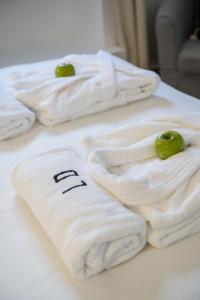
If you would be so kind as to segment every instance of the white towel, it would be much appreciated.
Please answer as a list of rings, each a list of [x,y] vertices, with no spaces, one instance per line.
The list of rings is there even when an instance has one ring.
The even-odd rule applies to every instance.
[[[135,212],[141,214],[149,223],[148,240],[150,244],[156,247],[163,247],[200,230],[200,113],[191,113],[186,115],[177,114],[165,116],[151,120],[146,120],[129,128],[124,128],[96,138],[92,137],[85,138],[84,143],[87,147],[89,152],[88,160],[88,164],[91,174],[96,181],[98,183],[114,195],[124,204],[131,207]],[[174,130],[179,132],[183,136],[187,146],[186,150],[170,157],[164,161],[156,157],[154,150],[154,143],[156,136],[166,130]]]
[[[89,277],[119,264],[131,258],[143,248],[146,242],[146,225],[144,220],[140,217],[123,207],[121,203],[114,201],[99,188],[98,188],[89,175],[85,165],[77,154],[72,149],[64,148],[50,151],[25,160],[20,163],[13,172],[12,181],[17,192],[27,203],[30,207],[33,213],[57,248],[64,262],[72,274],[81,279]]]
[[[29,107],[35,111],[40,122],[46,125],[52,125],[78,118],[79,117],[103,111],[113,107],[120,106],[150,96],[157,88],[160,82],[159,76],[153,72],[139,68],[131,64],[104,51],[100,51],[95,55],[69,55],[61,59],[41,65],[38,69],[23,71],[17,71],[11,74],[12,83],[11,90],[14,95]],[[55,67],[61,63],[70,63],[74,65],[77,75],[69,77],[55,78]]]
[[[0,141],[8,139],[16,136],[26,132],[31,128],[35,119],[35,114],[25,107],[25,106],[15,99],[13,95],[7,91],[6,87],[2,84],[0,82]]]

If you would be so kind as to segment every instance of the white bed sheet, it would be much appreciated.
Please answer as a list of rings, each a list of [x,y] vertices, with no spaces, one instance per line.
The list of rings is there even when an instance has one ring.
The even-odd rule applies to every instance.
[[[164,249],[158,249],[148,246],[139,254],[129,261],[85,281],[80,281],[70,276],[53,245],[31,213],[31,212],[22,199],[16,197],[10,181],[10,174],[17,161],[34,153],[57,146],[63,146],[69,144],[76,148],[84,158],[84,150],[79,141],[86,135],[97,135],[117,127],[129,125],[147,116],[153,116],[161,112],[188,111],[200,110],[200,101],[176,90],[161,82],[160,87],[154,96],[123,107],[118,108],[53,127],[45,127],[37,123],[29,133],[7,141],[0,143],[0,270],[0,300],[38,300],[42,299],[55,300],[98,300],[102,299],[117,300],[129,300],[133,299],[142,300],[172,299],[170,293],[176,294],[177,287],[180,299],[191,299],[185,297],[186,293],[183,287],[187,284],[190,292],[195,291],[200,293],[198,285],[194,282],[200,282],[200,234],[196,234],[180,241]],[[12,67],[0,70],[0,81],[8,84],[8,73],[16,67]]]

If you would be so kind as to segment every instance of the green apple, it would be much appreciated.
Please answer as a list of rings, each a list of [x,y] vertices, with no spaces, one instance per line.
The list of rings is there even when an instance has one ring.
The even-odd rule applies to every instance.
[[[164,160],[175,154],[180,152],[184,150],[185,148],[185,143],[183,138],[181,134],[175,131],[166,131],[162,133],[155,139],[154,146],[154,148],[157,156],[161,159]]]
[[[64,64],[66,63],[59,65],[58,65],[55,70],[55,76],[58,77],[63,77],[74,76],[75,74],[75,69],[73,65],[69,63],[70,64]]]

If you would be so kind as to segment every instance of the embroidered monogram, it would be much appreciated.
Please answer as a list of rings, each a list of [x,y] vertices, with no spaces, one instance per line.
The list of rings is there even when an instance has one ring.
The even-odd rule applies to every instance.
[[[87,184],[82,180],[81,179],[81,184],[74,186],[73,186],[70,188],[62,192],[63,194],[75,188],[83,186],[87,186]]]
[[[77,172],[74,170],[66,170],[68,171],[64,171],[59,173],[55,175],[54,174],[54,179],[56,183],[69,177],[74,176],[79,176]],[[65,174],[67,174],[69,175],[61,176]]]
[[[63,171],[53,176],[55,183],[57,183],[72,176],[79,176],[77,172],[78,171],[72,170],[65,170],[67,171]],[[66,194],[64,193],[68,192],[73,189],[76,188],[83,186],[87,186],[87,183],[85,181],[81,180],[81,184],[78,184],[71,187],[62,192],[62,194]]]

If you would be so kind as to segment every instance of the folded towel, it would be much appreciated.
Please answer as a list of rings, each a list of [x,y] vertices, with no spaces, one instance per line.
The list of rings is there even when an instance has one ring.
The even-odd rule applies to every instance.
[[[151,71],[141,69],[131,64],[104,51],[99,51],[97,55],[69,55],[61,59],[43,64],[37,69],[33,69],[25,71],[17,71],[11,74],[12,83],[11,90],[14,95],[29,107],[35,111],[40,122],[46,125],[53,125],[77,118],[83,116],[107,110],[112,107],[120,106],[150,96],[158,87],[160,80],[158,75]],[[74,65],[76,72],[75,76],[55,78],[55,67],[61,63],[70,63]]]
[[[9,93],[4,85],[0,83],[0,141],[19,135],[26,132],[27,131],[31,128],[35,119],[35,116],[33,112],[32,112],[28,109],[22,104],[15,99],[13,95]]]
[[[92,176],[99,184],[113,194],[123,203],[131,207],[135,212],[141,214],[149,223],[148,240],[150,244],[156,247],[163,247],[200,230],[200,123],[200,113],[190,113],[186,115],[177,114],[164,116],[150,120],[146,120],[138,124],[129,128],[123,128],[96,138],[92,137],[85,138],[84,143],[88,149],[89,154],[87,162]],[[183,136],[187,146],[186,150],[170,157],[164,161],[156,157],[154,150],[154,142],[157,135],[166,130],[174,130],[179,132]]]
[[[29,205],[33,213],[40,223],[56,247],[66,265],[72,274],[79,278],[84,279],[121,263],[131,258],[143,248],[146,242],[146,225],[143,219],[125,208],[119,203],[113,200],[99,188],[94,183],[88,173],[85,165],[77,154],[71,149],[65,148],[63,149],[58,149],[37,155],[20,163],[13,172],[12,179],[13,184],[17,192]]]

